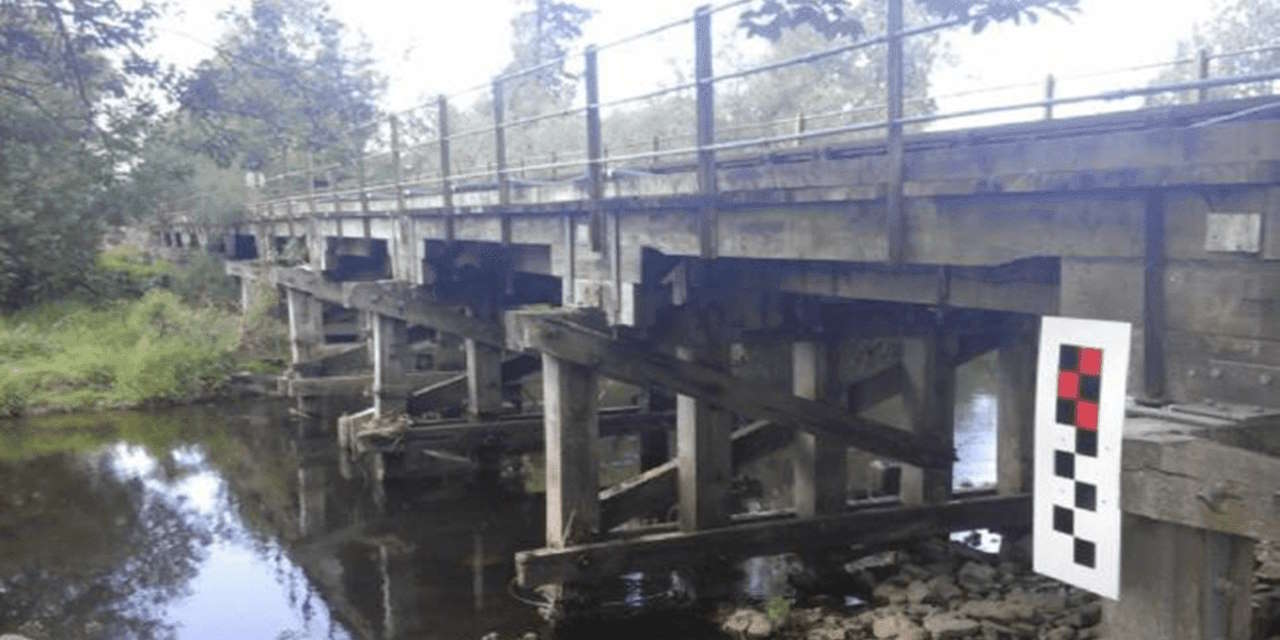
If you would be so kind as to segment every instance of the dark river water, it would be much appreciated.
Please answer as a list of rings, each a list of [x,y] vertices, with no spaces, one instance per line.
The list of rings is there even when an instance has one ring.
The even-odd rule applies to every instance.
[[[0,423],[0,633],[19,632],[34,638],[260,638],[280,640],[319,638],[429,638],[474,640],[496,630],[504,639],[530,631],[551,637],[536,610],[510,589],[513,553],[542,546],[542,497],[521,487],[536,486],[537,460],[508,465],[514,475],[508,482],[413,481],[376,489],[359,470],[339,463],[331,423],[291,419],[284,402],[246,401],[162,411],[55,417]],[[962,386],[957,435],[962,461],[957,470],[956,484],[980,484],[994,480],[994,397],[980,376]],[[575,635],[612,638],[715,638],[700,618],[665,617],[621,621]],[[786,591],[787,562],[774,558],[746,562],[733,590],[745,597],[763,598]],[[635,442],[620,439],[603,447],[607,477],[637,471]],[[646,587],[638,582],[619,591],[619,602],[641,602]]]

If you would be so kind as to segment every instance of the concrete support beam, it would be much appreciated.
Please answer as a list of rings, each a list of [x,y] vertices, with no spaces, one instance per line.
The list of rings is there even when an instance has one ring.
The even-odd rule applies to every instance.
[[[948,350],[947,340],[938,330],[924,336],[904,339],[903,350],[905,376],[903,393],[908,415],[908,427],[921,438],[940,448],[952,449],[954,445],[954,421],[956,369],[953,363],[953,350]],[[915,505],[945,502],[950,499],[952,487],[952,468],[950,464],[927,469],[911,466],[905,467],[902,474],[901,495],[904,504]]]
[[[1033,481],[1035,397],[1039,334],[1037,325],[1031,324],[1026,329],[1011,336],[997,352],[998,403],[997,408],[997,487],[999,494],[1008,495],[1031,492]]]
[[[1121,601],[1104,603],[1104,624],[1109,637],[1130,640],[1251,640],[1251,602],[1255,542],[1246,538],[1125,514],[1122,527],[1124,543],[1121,572]]]
[[[678,507],[681,531],[693,531],[726,525],[730,516],[728,489],[733,478],[732,443],[733,415],[707,400],[681,394],[676,399],[676,457],[678,469]],[[723,371],[728,369],[728,344],[723,342],[716,326],[709,326],[704,344],[676,348],[676,357],[685,362],[691,362]]]
[[[323,303],[317,298],[305,292],[289,287],[286,291],[288,315],[288,323],[292,363],[301,363],[315,359],[318,347],[324,345]]]
[[[591,539],[599,531],[598,470],[594,448],[598,433],[597,397],[598,375],[592,368],[543,354],[543,370],[546,507],[546,545],[550,548],[560,548]]]
[[[371,314],[372,327],[371,348],[374,358],[373,392],[375,413],[381,417],[402,414],[407,410],[407,397],[411,390],[406,375],[412,368],[412,354],[408,347],[408,327],[406,321],[381,314]]]
[[[499,412],[503,406],[502,385],[503,351],[499,348],[478,342],[473,339],[466,339],[465,344],[467,383],[468,413],[473,416],[484,416]]]
[[[846,502],[847,468],[846,449],[842,443],[827,435],[797,431],[793,445],[793,493],[796,512],[801,517],[838,513],[844,510]],[[792,374],[793,392],[800,397],[821,401],[828,400],[837,389],[838,353],[836,345],[826,342],[805,341],[792,344]]]
[[[677,398],[677,440],[679,524],[683,531],[693,531],[727,525],[730,514],[728,492],[732,478],[731,436],[733,424],[733,415],[705,399],[681,394]],[[721,336],[712,328],[705,343],[696,347],[686,346],[676,349],[679,360],[727,371],[730,346],[720,340]]]
[[[254,292],[257,285],[253,280],[247,277],[238,277],[237,280],[239,284],[239,305],[242,313],[248,313],[255,299]]]

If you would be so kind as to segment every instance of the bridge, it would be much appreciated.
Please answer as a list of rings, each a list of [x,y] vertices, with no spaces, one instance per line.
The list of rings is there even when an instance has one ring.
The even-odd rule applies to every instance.
[[[1280,394],[1280,102],[1273,95],[1215,100],[1220,88],[1269,85],[1280,72],[1215,77],[1213,61],[1259,51],[1199,55],[1190,80],[1079,95],[1058,95],[1052,78],[1042,99],[946,113],[907,113],[902,43],[965,21],[904,28],[900,1],[890,0],[886,33],[779,62],[715,74],[711,20],[743,2],[701,8],[692,16],[582,53],[582,106],[518,119],[508,119],[504,90],[557,60],[485,82],[494,108],[489,126],[452,132],[450,97],[434,104],[433,138],[413,145],[402,139],[402,113],[352,127],[372,133],[336,162],[267,177],[239,223],[195,223],[180,206],[154,234],[158,248],[218,250],[246,289],[263,282],[286,291],[293,367],[281,387],[302,399],[368,386],[374,406],[339,420],[339,440],[385,475],[412,464],[465,464],[493,448],[545,451],[546,546],[515,555],[522,585],[570,589],[631,571],[662,571],[771,553],[900,541],[980,527],[1016,533],[1029,525],[1038,317],[1057,315],[1128,321],[1134,329],[1122,501],[1127,541],[1122,600],[1106,607],[1113,638],[1248,638],[1253,541],[1280,538]],[[717,135],[716,86],[872,47],[887,49],[885,101],[860,122],[853,111],[787,120],[789,131],[726,139]],[[599,54],[657,34],[688,29],[695,46],[694,80],[666,90],[693,93],[693,141],[653,140],[643,150],[605,155],[601,122],[610,109],[659,94],[601,101]],[[956,378],[959,366],[993,352],[999,373],[997,486],[958,493],[952,483]],[[735,514],[729,481],[745,462],[786,449],[795,469],[792,511]],[[507,142],[519,129],[562,118],[581,119],[586,146],[575,156],[507,157]],[[602,434],[640,434],[643,472],[619,485],[601,487],[593,444]],[[866,500],[850,470],[875,458],[901,465],[895,495]],[[947,130],[937,124],[961,118],[1032,110],[1038,117],[1021,122]],[[1135,100],[1137,107],[1063,119],[1062,106]],[[459,170],[452,158],[465,144],[492,150],[486,165]],[[513,389],[540,373],[541,399],[523,403]],[[464,354],[455,372],[442,364],[453,352]]]

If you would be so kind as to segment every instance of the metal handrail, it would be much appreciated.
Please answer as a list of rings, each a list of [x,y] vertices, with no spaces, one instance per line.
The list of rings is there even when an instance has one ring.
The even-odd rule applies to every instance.
[[[260,201],[258,207],[305,202],[314,213],[316,202],[358,195],[367,211],[367,194],[392,190],[402,211],[405,188],[436,184],[449,193],[456,182],[481,178],[496,178],[503,203],[507,201],[508,177],[529,172],[550,171],[553,180],[557,169],[588,167],[587,180],[595,185],[605,164],[698,155],[700,189],[714,189],[714,179],[707,185],[701,177],[708,167],[715,167],[714,153],[883,129],[891,139],[900,139],[902,127],[1002,112],[1043,109],[1047,118],[1057,106],[1187,91],[1199,91],[1199,101],[1207,100],[1208,89],[1280,80],[1280,71],[1209,79],[1209,62],[1280,50],[1280,43],[1227,52],[1201,51],[1198,56],[1048,78],[1043,99],[903,117],[901,105],[1033,87],[1041,82],[1016,83],[906,99],[902,94],[901,70],[891,74],[890,102],[718,127],[710,109],[712,88],[719,83],[801,65],[869,47],[887,45],[900,51],[903,40],[972,22],[978,15],[952,19],[907,29],[898,24],[885,33],[799,55],[716,74],[710,73],[710,15],[747,4],[753,0],[728,0],[717,5],[700,7],[693,16],[671,21],[595,46],[580,47],[537,64],[501,74],[486,82],[439,98],[435,102],[390,112],[343,129],[345,135],[390,124],[389,146],[364,153],[365,136],[353,141],[353,153],[338,162],[285,171],[263,178],[263,184],[284,195]],[[649,38],[692,23],[699,45],[694,49],[698,70],[694,80],[618,98],[600,101],[591,86],[598,86],[595,57],[600,52]],[[601,146],[600,115],[602,110],[696,89],[698,133],[658,135],[641,140],[623,140],[618,148],[635,149],[652,143],[653,149],[610,156]],[[583,104],[506,121],[503,84],[569,61],[580,55],[586,56],[585,79],[589,97]],[[514,164],[506,155],[505,134],[511,130],[554,119],[587,115],[588,145],[585,153],[580,149],[519,157]],[[1200,64],[1198,80],[1067,96],[1055,96],[1055,83],[1196,63]],[[493,124],[450,132],[444,122],[449,100],[483,89],[494,91]],[[455,175],[448,148],[451,141],[488,134],[494,135],[494,160],[490,165],[476,164]],[[419,111],[433,104],[438,108],[435,136],[405,146],[400,139],[399,116]],[[418,166],[435,171],[404,177],[404,155],[434,147],[441,149],[438,163],[427,159]],[[796,132],[717,141],[716,134],[765,129],[796,122]],[[803,127],[814,122],[878,112],[894,115],[807,130]],[[333,171],[358,166],[357,187],[336,188],[353,180],[351,175],[334,176]],[[368,182],[367,162],[378,159],[381,178],[376,184]],[[393,180],[387,181],[382,159],[390,155]],[[662,143],[693,138],[693,144],[664,148]],[[289,193],[295,178],[302,178],[306,190]],[[381,131],[374,131],[375,148],[388,144]],[[325,176],[328,190],[315,191],[317,177]],[[597,184],[588,192],[602,193]],[[178,207],[187,197],[170,204]]]

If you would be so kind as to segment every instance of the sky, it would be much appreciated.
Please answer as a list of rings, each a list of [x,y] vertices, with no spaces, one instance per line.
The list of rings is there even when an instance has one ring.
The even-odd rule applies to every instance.
[[[944,95],[984,87],[1027,82],[1034,86],[1001,94],[1006,101],[1037,99],[1047,73],[1059,76],[1059,96],[1145,83],[1156,72],[1152,70],[1088,80],[1070,80],[1073,75],[1173,59],[1177,41],[1189,35],[1196,21],[1211,18],[1212,0],[1081,0],[1082,11],[1070,23],[1052,17],[1034,25],[998,25],[977,36],[958,31],[948,36],[950,59],[934,69],[931,94]],[[380,69],[390,80],[385,106],[397,110],[426,101],[429,96],[475,86],[496,74],[510,60],[510,19],[517,9],[515,0],[330,0],[337,17],[367,37]],[[671,64],[686,64],[692,38],[690,28],[674,29],[650,46],[624,47],[601,55],[602,76],[621,86],[602,87],[603,95],[637,93],[677,79]],[[164,58],[185,67],[207,56],[220,28],[216,15],[227,7],[244,4],[244,0],[173,0],[177,13],[160,22],[155,50]],[[597,13],[587,25],[583,43],[602,43],[690,14],[703,0],[579,0]],[[731,36],[734,11],[717,14],[717,42]],[[975,107],[975,98],[940,99],[942,111]],[[608,69],[621,67],[620,58],[625,58],[626,75],[608,75]]]

